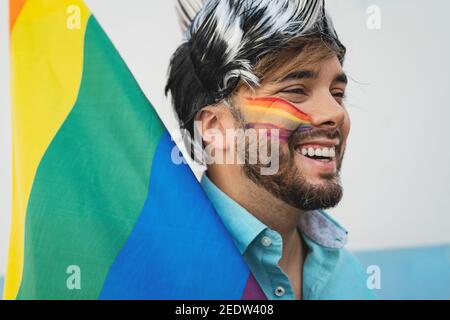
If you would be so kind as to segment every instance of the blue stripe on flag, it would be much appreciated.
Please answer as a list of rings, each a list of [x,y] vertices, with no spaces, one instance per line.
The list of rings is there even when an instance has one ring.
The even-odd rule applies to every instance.
[[[213,208],[188,165],[175,165],[170,158],[174,144],[166,130],[162,136],[154,157],[150,181],[149,194],[142,212],[129,238],[111,268],[100,296],[101,299],[241,299],[249,274],[249,270],[220,219]]]

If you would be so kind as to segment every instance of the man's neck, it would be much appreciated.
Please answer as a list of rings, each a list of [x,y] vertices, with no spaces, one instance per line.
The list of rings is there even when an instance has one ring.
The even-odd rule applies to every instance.
[[[207,170],[208,176],[213,183],[226,194],[262,222],[270,228],[278,232],[287,239],[297,231],[298,221],[303,212],[287,204],[274,196],[262,187],[258,186],[252,181],[243,175],[240,170],[218,170],[213,166]]]

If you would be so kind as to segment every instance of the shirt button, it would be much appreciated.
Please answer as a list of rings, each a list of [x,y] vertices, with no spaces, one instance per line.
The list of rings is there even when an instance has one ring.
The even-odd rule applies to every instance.
[[[270,237],[264,236],[261,240],[262,245],[266,247],[270,246],[272,242],[272,239]]]
[[[279,297],[283,296],[285,294],[285,290],[282,286],[278,286],[275,290],[275,295]]]

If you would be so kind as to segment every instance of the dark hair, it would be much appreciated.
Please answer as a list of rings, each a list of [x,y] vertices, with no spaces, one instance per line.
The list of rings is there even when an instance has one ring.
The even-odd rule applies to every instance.
[[[345,54],[345,48],[338,39],[330,18],[326,14],[323,0],[207,0],[189,27],[186,37],[186,41],[177,48],[170,61],[168,80],[165,89],[166,95],[171,92],[172,102],[182,128],[187,129],[192,137],[194,133],[193,123],[196,115],[205,106],[218,103],[230,97],[239,85],[258,86],[262,77],[255,68],[263,61],[277,61],[276,57],[285,49],[292,50],[292,43],[297,43],[298,54],[304,48],[304,44],[298,46],[299,39],[320,39],[326,49],[334,51],[342,64]]]

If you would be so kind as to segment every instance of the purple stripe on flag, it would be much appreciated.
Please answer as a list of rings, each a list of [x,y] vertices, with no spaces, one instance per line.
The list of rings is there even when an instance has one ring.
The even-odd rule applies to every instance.
[[[251,272],[250,272],[244,292],[242,297],[241,300],[267,300],[267,298]]]

